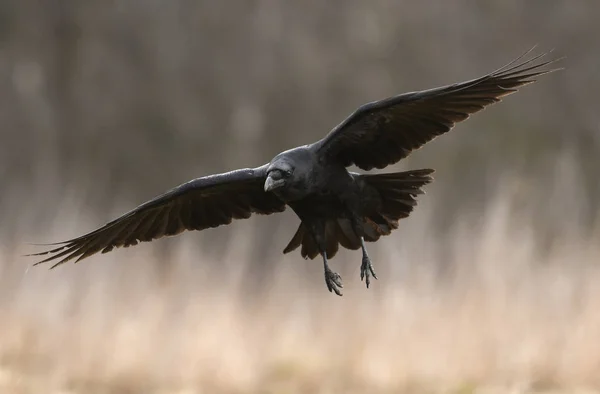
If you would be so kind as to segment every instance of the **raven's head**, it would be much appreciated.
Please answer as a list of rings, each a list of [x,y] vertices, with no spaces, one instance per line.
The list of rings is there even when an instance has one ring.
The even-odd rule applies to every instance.
[[[278,160],[273,163],[268,167],[267,172],[267,177],[264,186],[264,190],[267,192],[275,191],[284,187],[285,187],[292,177],[294,173],[294,168],[292,164],[284,160]]]
[[[272,160],[267,169],[267,177],[264,184],[264,190],[267,192],[272,192],[285,201],[294,201],[302,198],[308,193],[307,184],[307,178],[311,171],[311,155],[305,147],[300,147],[282,153],[278,155]]]

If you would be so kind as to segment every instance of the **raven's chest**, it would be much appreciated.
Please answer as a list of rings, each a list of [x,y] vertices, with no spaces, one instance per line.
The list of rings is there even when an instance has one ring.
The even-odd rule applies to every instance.
[[[347,193],[342,193],[336,190],[331,190],[325,189],[318,192],[309,194],[303,199],[289,203],[290,206],[301,219],[318,218],[316,217],[325,219],[334,218],[349,217],[349,213],[347,210]],[[345,192],[350,192],[349,190]]]
[[[323,219],[336,218],[341,216],[345,216],[345,211],[344,206],[339,200],[334,197],[327,198],[312,196],[302,200],[294,202],[289,204],[301,220],[305,220],[311,218],[321,218]]]

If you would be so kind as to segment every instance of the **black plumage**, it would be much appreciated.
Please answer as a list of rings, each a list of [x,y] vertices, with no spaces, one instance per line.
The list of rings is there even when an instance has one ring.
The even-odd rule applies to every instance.
[[[70,240],[53,244],[55,248],[34,255],[52,255],[38,263],[54,262],[51,268],[73,259],[77,262],[98,252],[105,253],[119,247],[126,247],[166,236],[176,235],[186,230],[199,230],[229,224],[234,219],[247,219],[253,214],[270,214],[283,211],[289,205],[302,221],[283,253],[288,253],[299,247],[302,257],[313,259],[320,254],[323,259],[325,278],[328,289],[341,296],[341,277],[329,268],[328,259],[334,257],[340,245],[351,250],[362,249],[361,279],[369,286],[371,276],[377,278],[363,242],[373,242],[397,229],[399,220],[407,217],[416,205],[416,196],[423,193],[422,187],[432,181],[433,169],[425,169],[377,175],[349,173],[346,168],[353,164],[363,170],[380,169],[397,162],[437,136],[447,132],[457,123],[514,92],[520,87],[533,82],[535,77],[554,71],[545,67],[554,61],[539,61],[545,54],[521,61],[531,51],[496,71],[476,79],[439,88],[403,94],[361,106],[320,141],[280,153],[267,164],[253,169],[243,169],[196,179],[181,185],[145,203],[94,231]]]

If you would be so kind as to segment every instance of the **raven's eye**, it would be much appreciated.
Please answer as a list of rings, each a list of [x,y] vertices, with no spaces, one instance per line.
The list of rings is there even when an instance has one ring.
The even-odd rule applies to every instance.
[[[283,177],[286,178],[290,177],[292,175],[292,171],[290,170],[285,170],[287,171],[283,171]]]
[[[284,177],[284,173],[280,170],[277,169],[270,171],[269,175],[272,179],[277,180],[279,180],[283,178]]]

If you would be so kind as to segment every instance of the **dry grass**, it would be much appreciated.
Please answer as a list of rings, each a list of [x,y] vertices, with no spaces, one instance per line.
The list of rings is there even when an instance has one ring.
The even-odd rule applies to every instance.
[[[0,307],[0,393],[420,393],[591,392],[600,387],[600,233],[591,234],[572,224],[561,237],[543,250],[535,240],[536,228],[508,187],[506,192],[488,205],[483,215],[463,218],[446,237],[443,248],[431,234],[430,197],[423,198],[419,209],[396,234],[371,249],[380,278],[368,292],[358,280],[359,254],[345,252],[333,262],[346,281],[344,298],[332,296],[325,290],[319,261],[305,262],[296,255],[283,257],[267,291],[257,296],[244,293],[243,280],[244,254],[252,245],[250,220],[230,229],[235,234],[227,255],[217,261],[201,261],[193,236],[183,237],[171,258],[168,279],[158,278],[150,263],[157,258],[152,246],[147,245],[106,255],[76,266],[68,265],[54,271],[27,268],[7,251],[2,256]],[[51,234],[72,235],[77,218],[62,224]]]

